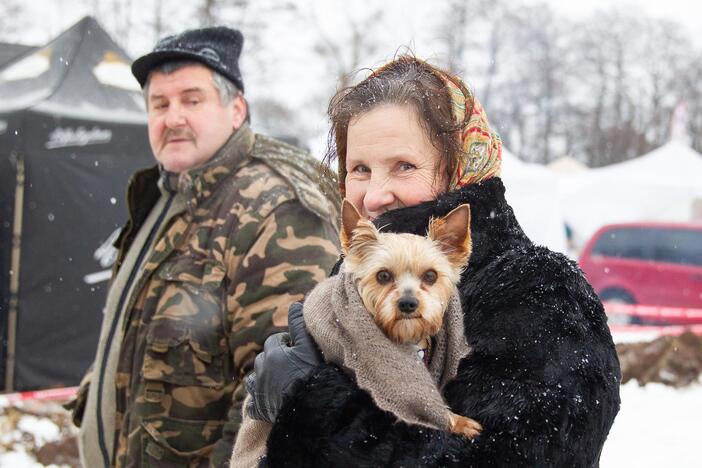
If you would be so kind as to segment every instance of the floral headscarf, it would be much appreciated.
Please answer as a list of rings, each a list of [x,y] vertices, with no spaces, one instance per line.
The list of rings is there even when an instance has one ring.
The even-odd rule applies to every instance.
[[[449,184],[449,190],[480,182],[496,176],[501,176],[502,144],[499,135],[490,128],[486,114],[480,102],[474,97],[457,77],[451,77],[442,73],[442,78],[448,90],[452,105],[452,112],[454,119],[457,123],[463,123],[459,136],[461,143],[461,153],[458,159]],[[466,123],[466,108],[472,111]]]

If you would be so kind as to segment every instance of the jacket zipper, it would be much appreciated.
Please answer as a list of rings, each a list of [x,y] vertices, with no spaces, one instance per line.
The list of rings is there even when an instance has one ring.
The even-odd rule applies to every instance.
[[[152,241],[171,205],[175,195],[171,194],[157,220],[151,230],[145,242],[142,247],[121,294],[117,309],[109,330],[100,367],[98,379],[97,400],[97,426],[99,447],[104,461],[105,468],[109,468],[111,466],[105,438],[105,432],[103,426],[102,413],[101,409],[105,370],[111,344],[114,337],[119,319],[123,311],[124,302],[146,253],[150,248]]]

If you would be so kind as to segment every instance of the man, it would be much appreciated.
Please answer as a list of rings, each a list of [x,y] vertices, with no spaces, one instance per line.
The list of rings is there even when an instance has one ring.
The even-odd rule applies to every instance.
[[[80,443],[82,464],[89,468],[115,466],[223,466],[228,462],[240,420],[243,379],[266,338],[286,325],[288,307],[324,278],[337,259],[336,207],[321,191],[318,165],[306,154],[283,143],[253,133],[248,126],[247,104],[242,94],[244,86],[237,62],[244,42],[240,31],[218,27],[187,31],[161,40],[152,52],[136,60],[131,70],[143,88],[147,105],[149,142],[159,166],[134,174],[127,191],[130,218],[115,244],[119,252],[106,304],[101,334],[93,370],[85,379],[75,405],[74,420],[81,425]]]

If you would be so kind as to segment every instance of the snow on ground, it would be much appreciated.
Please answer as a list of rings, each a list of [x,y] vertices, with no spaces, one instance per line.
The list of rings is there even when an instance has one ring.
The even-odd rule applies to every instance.
[[[67,412],[54,402],[28,400],[15,405],[0,401],[0,468],[35,468],[49,466],[58,468],[78,466],[74,442],[77,431],[71,424]],[[39,462],[38,459],[45,461],[46,465]]]
[[[639,468],[658,467],[692,468],[701,466],[699,445],[700,441],[699,426],[702,415],[702,382],[686,388],[677,389],[659,384],[649,384],[642,388],[634,380],[621,387],[622,406],[603,451],[601,459],[601,468],[635,467]],[[52,440],[58,436],[58,428],[51,422],[29,415],[24,415],[18,424],[19,428],[34,435],[36,440]],[[13,446],[13,451],[4,453],[0,448],[0,468],[35,468],[45,466],[40,464],[17,443]],[[1,434],[0,438],[5,438],[9,434]]]
[[[621,387],[622,405],[603,450],[600,468],[638,467],[636,468],[661,467],[690,468],[702,466],[700,455],[700,436],[699,427],[702,416],[702,383],[685,388],[677,389],[660,384],[650,383],[641,388],[636,381],[631,381]]]
[[[7,468],[43,468],[44,466],[36,461],[33,457],[19,447],[15,451],[4,454],[0,454],[0,467]]]

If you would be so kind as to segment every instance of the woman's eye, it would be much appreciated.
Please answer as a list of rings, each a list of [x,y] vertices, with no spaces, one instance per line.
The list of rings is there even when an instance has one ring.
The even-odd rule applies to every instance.
[[[363,173],[370,173],[370,169],[367,166],[363,165],[356,165],[352,170],[352,172]]]
[[[404,162],[400,163],[399,167],[401,171],[406,171],[411,170],[416,168],[416,166],[412,164]]]
[[[392,281],[392,274],[387,270],[381,270],[376,274],[376,278],[379,284],[386,284]]]
[[[427,270],[422,276],[422,281],[430,285],[434,284],[435,283],[437,279],[437,275],[436,271],[432,270]]]

